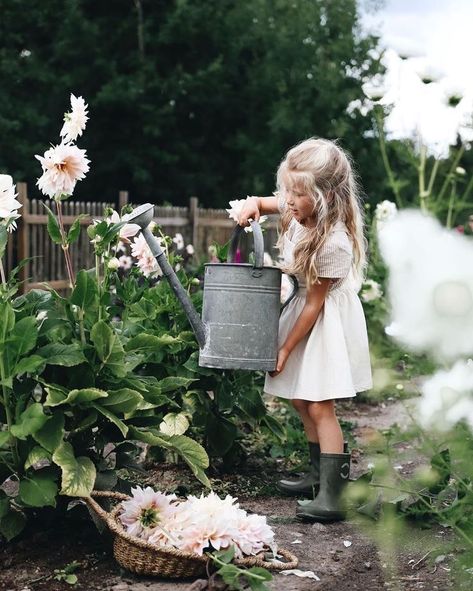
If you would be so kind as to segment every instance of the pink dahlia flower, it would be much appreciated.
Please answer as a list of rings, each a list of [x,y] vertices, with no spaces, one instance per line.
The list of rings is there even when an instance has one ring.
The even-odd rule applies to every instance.
[[[89,165],[90,161],[86,158],[86,152],[76,146],[62,143],[47,150],[43,157],[36,155],[42,166],[43,170],[43,175],[38,179],[37,184],[40,190],[47,196],[51,198],[62,195],[71,195],[77,181],[83,179],[89,170]]]
[[[142,488],[138,486],[131,491],[133,496],[129,501],[124,501],[122,504],[123,511],[120,516],[120,520],[129,534],[144,539],[149,539],[160,525],[166,527],[166,522],[172,515],[177,507],[171,503],[177,499],[176,495],[167,495],[158,491],[156,492],[150,487]]]

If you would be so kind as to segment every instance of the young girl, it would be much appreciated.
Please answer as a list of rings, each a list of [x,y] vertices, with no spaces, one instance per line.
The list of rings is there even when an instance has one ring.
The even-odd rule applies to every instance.
[[[310,472],[300,480],[279,482],[282,491],[292,494],[316,494],[314,501],[300,501],[296,514],[299,519],[314,521],[333,521],[345,518],[340,503],[341,493],[349,478],[350,454],[345,452],[342,432],[335,413],[334,399],[354,397],[357,392],[368,390],[372,385],[367,333],[363,310],[357,294],[361,284],[365,260],[362,212],[357,186],[348,155],[333,141],[312,138],[301,143],[289,151],[277,170],[277,191],[274,197],[249,197],[240,213],[239,224],[246,227],[249,219],[258,220],[261,214],[282,213],[282,230],[278,243],[281,254],[283,271],[295,275],[299,284],[297,295],[282,312],[280,320],[278,357],[276,370],[266,375],[265,392],[277,396],[290,399],[301,417],[309,444],[310,458]]]

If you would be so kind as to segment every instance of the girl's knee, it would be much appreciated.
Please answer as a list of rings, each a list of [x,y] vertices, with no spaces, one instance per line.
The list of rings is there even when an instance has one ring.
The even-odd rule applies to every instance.
[[[328,401],[314,402],[310,403],[308,410],[309,414],[313,420],[318,420],[335,416],[335,408],[333,400],[326,400]]]
[[[299,399],[292,399],[291,402],[293,406],[298,413],[306,413],[307,411],[308,405],[309,403],[307,401]]]

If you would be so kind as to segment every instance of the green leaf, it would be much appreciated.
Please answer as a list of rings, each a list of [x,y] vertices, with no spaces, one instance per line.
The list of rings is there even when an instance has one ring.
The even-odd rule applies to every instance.
[[[76,405],[81,404],[88,403],[101,398],[107,398],[108,394],[106,391],[95,388],[86,388],[82,389],[75,389],[70,391],[65,399],[57,404],[65,404]]]
[[[19,496],[25,505],[36,507],[50,506],[55,507],[56,503],[55,499],[58,491],[58,488],[55,482],[48,476],[37,473],[30,477],[26,477],[20,481],[19,492]]]
[[[29,434],[30,436],[37,431],[47,422],[48,418],[43,411],[42,405],[39,403],[32,403],[26,410],[22,412],[17,423],[11,426],[11,431],[12,435],[19,439],[25,440]]]
[[[23,318],[16,323],[9,339],[9,341],[14,345],[16,353],[19,357],[24,355],[34,348],[37,339],[38,331],[35,317],[28,316],[28,317]]]
[[[163,420],[159,426],[160,431],[164,434],[170,436],[177,435],[181,435],[185,433],[189,427],[189,422],[186,416],[182,413],[169,413],[164,416]]]
[[[46,362],[44,358],[38,355],[30,355],[32,356],[21,358],[14,368],[12,372],[12,376],[16,376],[21,375],[25,373],[35,373],[38,369],[40,374],[46,364]]]
[[[8,232],[6,226],[2,224],[1,226],[0,224],[0,259],[4,256],[8,240]]]
[[[276,419],[272,415],[267,415],[262,418],[261,424],[265,426],[282,442],[286,437],[286,431],[283,425]]]
[[[6,447],[10,439],[10,433],[7,431],[0,431],[0,448],[5,447]]]
[[[56,450],[53,455],[53,462],[57,464],[61,469],[62,473],[62,487],[60,494],[64,495],[81,497],[90,495],[96,478],[96,470],[94,465],[90,458],[83,456],[75,458],[73,449],[71,444],[67,442],[63,442]]]
[[[79,307],[84,310],[92,306],[97,303],[98,294],[97,285],[95,279],[84,270],[80,270],[77,274],[75,286],[70,297],[70,303]]]
[[[34,446],[29,453],[25,462],[24,466],[25,470],[31,467],[35,464],[42,460],[51,460],[51,453],[42,447],[38,446]]]
[[[211,452],[216,455],[222,456],[230,450],[237,436],[238,432],[237,426],[230,420],[220,415],[218,418],[210,413],[207,418],[207,430],[208,442]]]
[[[111,422],[116,425],[121,432],[124,437],[128,434],[128,426],[116,416],[116,415],[106,408],[105,408],[98,404],[92,403],[92,406],[99,412],[103,415]]]
[[[235,556],[235,548],[232,544],[228,549],[213,552],[211,556],[214,556],[226,564],[227,564],[231,563]]]
[[[53,407],[61,405],[67,397],[67,393],[62,388],[53,385],[49,385],[44,388],[47,393],[47,396],[43,406],[48,407]]]
[[[127,372],[125,365],[125,355],[123,347],[119,341],[118,337],[105,321],[98,321],[92,328],[90,336],[100,359],[107,368],[117,377],[124,377]]]
[[[238,396],[238,404],[243,411],[250,419],[259,420],[263,418],[267,413],[267,411],[260,393],[255,389],[246,390],[242,394]]]
[[[67,235],[67,244],[71,244],[75,242],[79,238],[81,227],[81,220],[86,217],[88,217],[88,214],[80,214],[73,223],[70,228]]]
[[[114,413],[121,413],[126,414],[134,411],[143,400],[143,396],[138,391],[127,388],[125,388],[118,390],[114,390],[108,391],[108,395],[107,399],[100,402],[101,406],[106,408]]]
[[[50,237],[54,243],[58,244],[62,244],[62,238],[59,224],[54,214],[50,208],[43,202],[43,206],[44,206],[48,212],[48,220],[47,229]]]
[[[185,368],[194,373],[197,373],[201,375],[213,375],[215,370],[208,368],[199,366],[198,363],[199,352],[195,350],[190,356],[186,363],[184,365]]]
[[[23,530],[26,524],[26,518],[24,514],[16,510],[10,509],[8,513],[0,519],[0,532],[6,539],[8,541],[12,540],[15,537]]]
[[[65,344],[55,343],[51,343],[37,350],[37,354],[43,357],[48,365],[58,365],[68,367],[76,366],[87,361],[84,355],[80,343]]]
[[[176,390],[180,388],[186,388],[198,379],[194,379],[176,376],[169,376],[159,381],[157,385],[158,385],[162,394],[167,392]]]

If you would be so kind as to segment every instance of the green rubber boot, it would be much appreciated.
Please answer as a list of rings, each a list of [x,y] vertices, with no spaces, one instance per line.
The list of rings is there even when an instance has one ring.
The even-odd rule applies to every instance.
[[[309,455],[310,459],[309,466],[309,471],[296,479],[283,479],[278,481],[278,487],[281,492],[287,495],[300,496],[311,496],[313,499],[317,494],[319,489],[320,471],[319,467],[320,463],[320,445],[317,443],[309,442]]]
[[[299,502],[299,506],[296,511],[296,518],[302,521],[322,522],[339,521],[345,519],[345,512],[341,504],[341,498],[343,491],[347,484],[349,479],[350,465],[350,454],[320,453],[320,484],[319,493],[313,501],[307,501]]]

